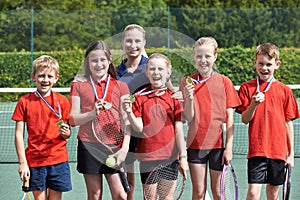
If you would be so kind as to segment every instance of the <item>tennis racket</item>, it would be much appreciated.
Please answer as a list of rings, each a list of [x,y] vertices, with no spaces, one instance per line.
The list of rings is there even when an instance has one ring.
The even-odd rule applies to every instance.
[[[185,184],[185,180],[183,176],[179,171],[178,166],[179,168],[179,161],[177,160],[175,161],[170,162],[162,164],[161,164],[154,168],[150,173],[144,185],[144,198],[145,200],[168,199],[174,199],[179,200],[184,190]]]
[[[106,103],[103,110],[102,109],[100,113],[92,122],[92,127],[93,133],[96,138],[110,153],[114,153],[121,148],[124,135],[126,131],[126,126],[122,115],[117,108],[113,106],[109,103]],[[124,163],[121,163],[118,169],[120,176],[121,181],[124,188],[125,192],[130,192],[130,187],[126,175],[124,168]]]
[[[290,164],[287,164],[285,168],[285,180],[283,186],[283,200],[288,200],[290,196],[291,184],[292,168]]]
[[[25,200],[26,198],[26,196],[28,200],[31,200],[31,197],[28,189],[29,187],[29,179],[26,179],[23,183],[22,189],[24,192],[24,196],[23,194],[22,200]]]
[[[238,185],[236,175],[233,167],[230,163],[229,165],[224,164],[222,173],[221,178],[221,200],[238,200]]]

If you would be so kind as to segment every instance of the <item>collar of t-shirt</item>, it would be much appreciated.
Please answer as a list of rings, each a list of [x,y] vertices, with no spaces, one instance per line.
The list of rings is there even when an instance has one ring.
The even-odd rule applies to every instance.
[[[127,73],[131,73],[129,72],[128,71],[125,64],[126,63],[126,59],[125,61],[121,61],[123,62],[117,67],[117,77],[118,75],[117,79],[118,79]],[[143,69],[144,71],[144,67],[141,68],[140,66],[144,66],[146,63],[148,59],[148,58],[142,55],[140,62],[137,69],[132,73],[140,73]]]

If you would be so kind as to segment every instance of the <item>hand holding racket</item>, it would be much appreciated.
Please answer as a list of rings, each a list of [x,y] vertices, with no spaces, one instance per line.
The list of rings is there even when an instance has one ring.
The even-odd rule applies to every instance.
[[[28,200],[31,200],[30,194],[28,188],[29,190],[29,176],[25,177],[25,178],[23,182],[22,190],[24,191],[24,196],[23,194],[22,200],[25,200],[26,196]]]
[[[184,179],[185,181],[187,178],[187,174],[188,168],[189,170],[188,163],[186,157],[181,157],[183,158],[180,158],[179,168],[178,168],[180,172]]]
[[[148,176],[148,177],[144,185],[144,196],[145,200],[168,199],[180,199],[181,196],[184,190],[185,184],[185,179],[178,169],[179,165],[178,161],[175,161],[166,163],[159,165],[152,170]]]
[[[221,200],[238,200],[238,185],[236,175],[233,167],[231,164],[225,165],[227,164],[224,164],[222,173],[221,178],[221,184],[220,182],[221,188]]]
[[[290,196],[291,184],[292,168],[293,167],[289,164],[287,164],[285,168],[285,179],[282,189],[283,187],[283,193],[282,191],[283,196],[283,200],[288,200]]]
[[[123,141],[126,130],[126,126],[122,115],[118,109],[109,103],[103,101],[99,101],[99,111],[97,116],[92,122],[92,130],[94,135],[98,142],[112,154],[115,154],[122,146]],[[119,172],[121,181],[123,185],[125,192],[130,192],[130,187],[126,177],[126,174],[124,168],[124,163],[121,163],[119,167]],[[110,162],[108,160],[109,166],[115,166],[112,159]],[[97,112],[97,107],[96,110]]]

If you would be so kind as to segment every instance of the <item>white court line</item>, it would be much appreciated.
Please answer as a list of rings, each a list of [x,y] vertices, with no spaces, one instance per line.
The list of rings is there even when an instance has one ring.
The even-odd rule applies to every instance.
[[[7,128],[15,128],[15,126],[0,126],[0,129]]]

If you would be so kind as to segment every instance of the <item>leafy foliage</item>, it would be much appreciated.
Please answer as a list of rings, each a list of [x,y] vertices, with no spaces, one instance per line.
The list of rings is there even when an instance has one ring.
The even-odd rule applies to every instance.
[[[111,9],[105,10],[75,10],[71,11],[57,10],[45,10],[43,9],[31,10],[20,9],[22,10],[0,12],[0,51],[4,52],[19,51],[24,50],[29,51],[32,46],[30,42],[34,40],[34,51],[49,51],[81,48],[85,48],[88,43],[95,39],[100,39],[104,40],[122,32],[125,26],[132,23],[136,23],[146,27],[170,28],[173,31],[177,31],[194,39],[195,40],[202,36],[212,36],[217,39],[220,47],[229,48],[234,46],[253,47],[265,42],[272,42],[281,48],[284,47],[300,47],[300,8],[204,8],[171,8],[169,13],[167,7],[151,9],[147,8],[139,9],[112,9],[110,6],[119,1],[113,1],[105,5]],[[164,47],[159,39],[153,47]],[[156,33],[148,32],[146,36]]]

